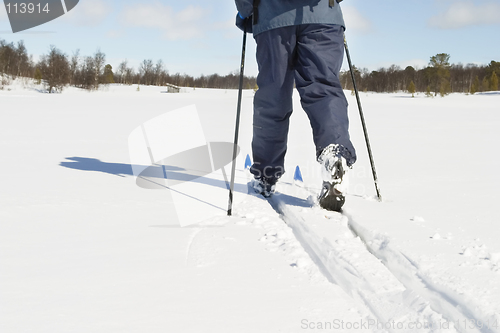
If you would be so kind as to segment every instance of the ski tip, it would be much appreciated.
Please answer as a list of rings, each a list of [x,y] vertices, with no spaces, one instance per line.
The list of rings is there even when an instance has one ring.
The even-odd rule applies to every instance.
[[[244,165],[245,170],[248,169],[252,168],[251,167],[251,163],[252,165],[251,160],[249,154],[247,154],[245,161],[245,167]]]
[[[295,172],[294,175],[294,180],[297,181],[303,182],[303,180],[301,172],[299,166],[296,166]]]

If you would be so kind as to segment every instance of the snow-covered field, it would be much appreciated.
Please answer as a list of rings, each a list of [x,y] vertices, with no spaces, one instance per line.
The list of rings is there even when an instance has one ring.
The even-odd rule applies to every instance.
[[[328,331],[405,332],[500,332],[500,212],[496,209],[500,162],[496,149],[500,139],[500,92],[470,96],[454,94],[443,98],[426,98],[422,95],[365,93],[361,95],[384,202],[377,202],[355,100],[348,90],[352,137],[358,152],[358,162],[350,173],[351,183],[343,215],[311,207],[311,192],[319,190],[319,166],[315,164],[311,130],[296,95],[290,133],[287,172],[278,186],[279,195],[272,205],[254,194],[239,193],[231,218],[224,215],[227,197],[196,211],[207,214],[205,222],[179,227],[171,190],[146,189],[136,185],[129,153],[131,133],[145,123],[183,107],[196,106],[204,137],[208,142],[233,140],[237,91],[184,88],[180,94],[163,93],[164,88],[113,85],[93,94],[68,87],[62,94],[43,94],[16,81],[0,93],[0,303],[0,331],[8,333],[35,332],[304,332]],[[237,184],[244,187],[243,159],[250,151],[253,90],[247,90],[243,97]],[[211,182],[198,182],[199,199],[216,192]],[[299,164],[306,187],[293,186],[293,170]],[[190,125],[184,122],[176,125],[189,133]],[[185,144],[169,141],[164,146]]]

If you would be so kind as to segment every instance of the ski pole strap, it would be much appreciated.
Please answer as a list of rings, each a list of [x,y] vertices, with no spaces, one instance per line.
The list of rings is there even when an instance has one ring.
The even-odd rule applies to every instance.
[[[258,20],[258,8],[260,1],[261,0],[254,0],[253,3],[253,23],[254,25],[257,24]]]

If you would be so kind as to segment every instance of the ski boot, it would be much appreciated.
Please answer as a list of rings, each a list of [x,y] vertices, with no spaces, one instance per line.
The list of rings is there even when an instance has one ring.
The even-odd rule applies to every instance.
[[[269,178],[261,177],[263,178],[256,178],[252,180],[251,185],[255,192],[267,198],[271,197],[274,194],[276,186],[276,182],[277,180]]]
[[[348,168],[345,159],[339,154],[340,150],[338,145],[332,144],[325,148],[318,158],[318,162],[322,165],[322,170],[323,184],[322,189],[318,197],[318,200],[321,207],[327,210],[340,212],[345,202],[345,198],[344,193],[347,188],[347,181],[346,172]]]

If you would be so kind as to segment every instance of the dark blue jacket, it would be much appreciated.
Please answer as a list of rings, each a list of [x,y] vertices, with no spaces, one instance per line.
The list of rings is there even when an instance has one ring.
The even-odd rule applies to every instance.
[[[322,24],[331,24],[340,25],[345,28],[342,12],[339,4],[335,2],[334,6],[329,6],[330,0],[260,0],[258,6],[258,17],[257,21],[253,26],[253,34],[257,35],[262,32],[281,27],[305,24],[311,24],[315,23]],[[235,0],[237,8],[242,17],[248,17],[253,14],[254,0]]]

